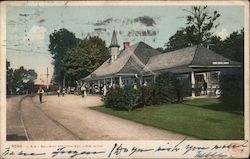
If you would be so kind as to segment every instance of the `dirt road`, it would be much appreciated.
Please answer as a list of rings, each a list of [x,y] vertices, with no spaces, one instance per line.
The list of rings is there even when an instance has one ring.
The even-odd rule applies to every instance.
[[[63,97],[51,96],[44,96],[43,103],[39,102],[38,96],[24,98],[20,103],[21,114],[23,121],[29,140],[151,140],[160,139],[164,140],[166,139],[171,140],[182,139],[188,136],[186,136],[148,126],[119,118],[89,109],[89,107],[102,105],[103,104],[99,96],[88,96],[84,98],[80,96],[71,95],[67,95]],[[12,121],[17,120],[13,114],[17,109],[13,101],[17,101],[17,98],[13,98],[7,101],[7,107],[9,107],[7,114],[7,124],[13,124]],[[6,128],[12,127],[10,125]],[[188,139],[192,139],[189,136]]]

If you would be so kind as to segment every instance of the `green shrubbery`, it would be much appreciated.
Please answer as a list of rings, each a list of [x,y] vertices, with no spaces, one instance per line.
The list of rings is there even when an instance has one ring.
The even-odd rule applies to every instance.
[[[243,91],[243,70],[239,69],[229,69],[231,70],[223,71],[222,72],[220,76],[220,91],[221,95],[220,100],[227,106],[229,110],[239,110],[243,111],[244,108],[243,103],[243,96],[244,98]]]
[[[140,86],[139,85],[137,89],[135,89],[131,86],[127,86],[123,88],[118,88],[120,87],[109,89],[107,94],[105,98],[104,99],[106,107],[110,107],[117,110],[122,110],[126,109],[126,110],[130,111],[136,108],[140,107],[153,105],[165,103],[171,103],[183,101],[182,100],[183,97],[181,87],[178,80],[176,78],[173,74],[169,73],[164,73],[159,75],[156,79],[156,83],[155,84],[151,84],[147,86]]]
[[[125,109],[129,111],[133,110],[133,109],[139,105],[139,101],[141,96],[140,95],[138,90],[135,90],[132,86],[128,86],[124,88],[117,87],[115,88],[109,88],[105,98],[104,99],[106,107],[110,107],[117,110],[121,110]]]

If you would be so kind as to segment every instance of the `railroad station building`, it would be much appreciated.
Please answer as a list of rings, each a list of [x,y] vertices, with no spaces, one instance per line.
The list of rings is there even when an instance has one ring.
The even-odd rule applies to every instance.
[[[162,53],[143,42],[139,42],[130,46],[129,42],[123,42],[123,48],[121,49],[118,43],[115,30],[113,32],[111,43],[109,47],[110,53],[110,58],[88,76],[82,79],[83,82],[95,84],[100,88],[104,84],[109,84],[127,85],[135,83],[142,85],[146,83],[154,83],[157,75],[162,72],[171,72],[175,74],[177,78],[189,83],[192,88],[190,94],[193,97],[202,95],[202,91],[201,87],[205,81],[207,85],[207,93],[213,95],[219,95],[219,80],[220,72],[225,69],[242,67],[240,63],[224,57],[203,46],[197,45],[169,52]]]

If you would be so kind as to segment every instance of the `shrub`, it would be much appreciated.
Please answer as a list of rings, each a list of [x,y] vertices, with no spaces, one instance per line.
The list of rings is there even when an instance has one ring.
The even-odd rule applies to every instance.
[[[106,107],[110,107],[117,110],[122,110],[126,109],[126,110],[130,111],[136,108],[139,104],[140,97],[140,93],[137,89],[136,91],[132,86],[128,86],[124,88],[117,87],[115,88],[108,89],[108,91],[105,98],[104,99]]]
[[[123,99],[124,99],[125,107],[128,111],[131,111],[132,110],[138,106],[139,106],[139,102],[141,97],[140,92],[139,90],[135,90],[132,86],[128,86],[124,88],[124,95],[125,95]]]
[[[222,71],[220,77],[220,91],[221,95],[220,99],[228,108],[229,109],[235,110],[239,110],[243,111],[244,108],[243,103],[243,73],[241,69],[229,69],[231,70]]]
[[[123,89],[118,87],[116,88],[112,88],[108,89],[106,96],[104,98],[105,105],[106,107],[110,107],[114,109],[123,109],[125,105],[124,104],[124,99],[123,99],[125,94],[124,93]]]
[[[159,98],[160,103],[171,103],[179,101],[183,100],[182,99],[182,94],[180,86],[178,81],[174,74],[173,74],[169,72],[165,73],[159,74],[157,78],[156,79],[156,93]]]
[[[139,95],[141,95],[140,98],[140,102],[141,106],[147,106],[154,105],[159,103],[159,98],[156,87],[155,85],[149,85],[147,86],[143,86],[139,88],[141,89],[139,89],[141,94]]]
[[[156,79],[156,84],[154,84],[146,86],[141,86],[137,88],[139,89],[135,89],[131,86],[127,86],[123,88],[118,87],[109,89],[104,99],[106,107],[109,107],[113,109],[120,110],[125,110],[123,109],[130,111],[136,108],[143,106],[147,106],[154,105],[162,103],[169,103],[178,102],[182,101],[183,96],[181,86],[176,78],[173,74],[169,73],[164,73],[159,75]]]

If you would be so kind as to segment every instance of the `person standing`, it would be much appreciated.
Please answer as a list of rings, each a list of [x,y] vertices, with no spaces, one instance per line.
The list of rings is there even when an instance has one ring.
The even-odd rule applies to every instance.
[[[207,83],[203,78],[203,87],[204,95],[207,95]]]
[[[107,89],[106,84],[104,84],[103,89],[103,96],[106,96],[107,92]]]
[[[44,93],[44,91],[41,86],[38,90],[38,92],[40,103],[42,103],[42,97]]]
[[[85,95],[86,87],[85,89],[84,83],[81,87],[81,92],[83,98]]]
[[[57,92],[58,98],[60,95],[60,88],[58,88]]]
[[[64,98],[64,96],[66,92],[65,88],[63,88],[62,91],[62,95]]]

